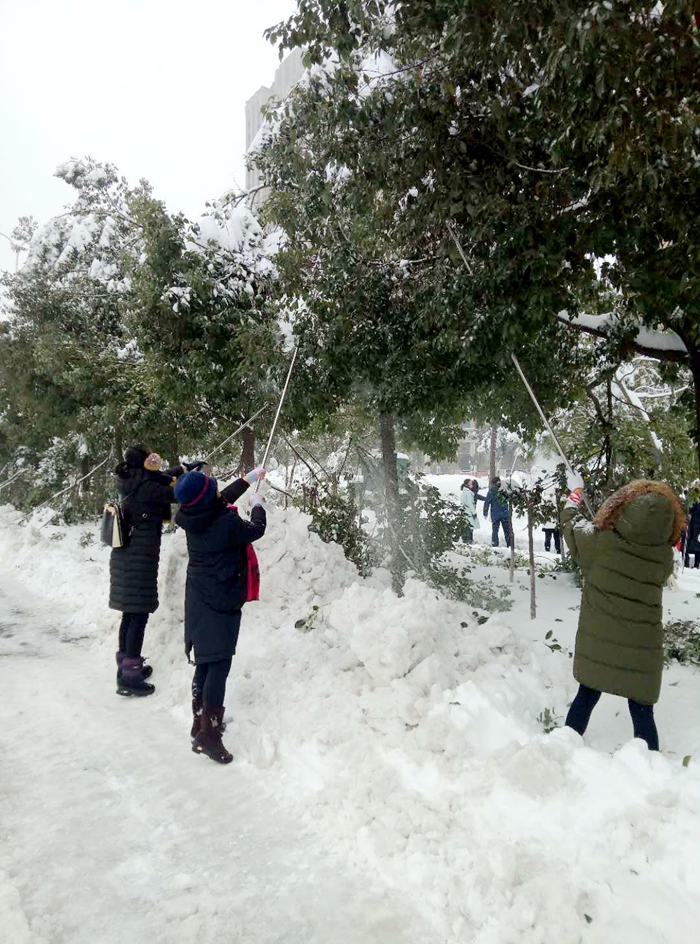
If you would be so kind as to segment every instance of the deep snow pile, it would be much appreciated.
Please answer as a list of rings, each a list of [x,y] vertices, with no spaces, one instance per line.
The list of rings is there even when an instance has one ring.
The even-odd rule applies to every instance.
[[[418,582],[410,582],[401,600],[390,591],[386,573],[361,581],[338,547],[324,544],[307,530],[308,516],[271,507],[268,533],[258,546],[263,581],[261,602],[247,606],[229,689],[228,714],[233,718],[225,739],[239,761],[269,769],[279,791],[361,867],[374,869],[386,882],[413,888],[427,915],[440,926],[446,940],[495,944],[691,943],[700,917],[700,767],[650,754],[642,742],[630,742],[612,755],[591,750],[568,728],[545,735],[537,717],[547,705],[563,712],[574,690],[568,658],[515,631],[518,613],[494,616],[479,626],[470,607],[448,601]],[[93,633],[108,659],[113,651],[117,617],[106,610],[107,551],[94,545],[80,548],[77,529],[68,529],[65,538],[17,526],[17,512],[0,508],[0,560],[35,589],[75,612],[70,634]],[[183,751],[189,750],[186,731],[190,674],[182,646],[182,610],[186,547],[183,533],[165,538],[161,569],[161,607],[148,627],[146,648],[156,669],[157,697],[171,699],[183,732]]]

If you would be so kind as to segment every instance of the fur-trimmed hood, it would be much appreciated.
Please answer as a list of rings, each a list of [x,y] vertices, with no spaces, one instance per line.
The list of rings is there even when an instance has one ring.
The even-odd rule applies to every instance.
[[[627,540],[647,545],[676,544],[686,524],[686,516],[679,499],[668,484],[653,480],[636,480],[618,490],[600,508],[594,520],[595,525],[602,530],[615,530]]]

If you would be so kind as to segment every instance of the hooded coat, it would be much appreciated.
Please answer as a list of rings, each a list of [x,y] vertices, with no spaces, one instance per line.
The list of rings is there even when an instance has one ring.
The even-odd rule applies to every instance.
[[[182,466],[163,473],[132,467],[120,467],[117,484],[124,522],[129,539],[125,547],[112,549],[110,560],[110,586],[109,607],[124,613],[153,613],[159,606],[157,583],[163,521],[170,521],[174,496],[172,486],[175,477],[182,473]]]
[[[491,518],[492,522],[501,521],[506,521],[510,518],[508,505],[500,500],[499,494],[501,490],[501,484],[493,485],[489,488],[484,504],[483,514],[485,518],[488,518],[490,509]]]
[[[231,658],[235,653],[240,625],[242,607],[246,599],[247,577],[247,557],[246,546],[262,537],[266,529],[266,514],[262,505],[252,508],[250,523],[226,506],[234,503],[250,487],[245,480],[239,479],[223,490],[220,498],[187,507],[181,507],[175,518],[176,524],[186,532],[189,559],[187,572],[185,598],[185,647],[188,658],[193,648],[195,664],[207,663]]]
[[[641,480],[623,487],[603,505],[592,523],[586,519],[579,508],[565,508],[562,517],[565,538],[573,558],[579,564],[584,578],[581,609],[575,649],[574,676],[578,682],[598,691],[619,695],[643,704],[652,705],[658,701],[664,660],[662,616],[663,586],[673,570],[673,548],[684,525],[684,515],[679,501],[669,486],[661,482]]]
[[[460,502],[470,526],[473,530],[478,527],[478,519],[476,509],[476,497],[471,487],[463,485],[460,491]]]

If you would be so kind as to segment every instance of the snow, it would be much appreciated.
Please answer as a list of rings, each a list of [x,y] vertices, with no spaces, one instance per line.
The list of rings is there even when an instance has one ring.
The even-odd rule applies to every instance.
[[[641,346],[660,351],[674,351],[687,353],[687,349],[684,343],[678,335],[670,331],[657,331],[639,326],[634,340]],[[572,324],[593,329],[604,333],[614,327],[617,321],[615,314],[611,313],[600,315],[579,315],[572,318],[565,310],[558,313],[558,318],[563,321],[567,321]]]
[[[566,574],[538,580],[538,621],[528,620],[528,577],[518,569],[512,611],[476,621],[474,607],[445,599],[416,580],[408,581],[404,598],[395,597],[385,571],[362,581],[337,546],[324,544],[308,530],[309,517],[269,504],[269,531],[258,546],[263,582],[260,603],[247,605],[229,686],[227,743],[237,760],[225,771],[192,756],[187,739],[190,673],[181,647],[185,551],[184,534],[165,535],[161,563],[161,604],[145,635],[158,693],[145,705],[121,704],[111,692],[116,615],[106,610],[108,550],[78,543],[83,528],[19,528],[17,511],[0,507],[0,558],[5,576],[45,601],[45,614],[59,623],[58,638],[87,637],[76,671],[96,702],[87,727],[94,744],[104,732],[118,754],[126,750],[128,719],[146,719],[129,730],[149,755],[122,786],[147,806],[142,828],[167,841],[162,859],[166,880],[147,869],[136,915],[176,915],[184,937],[195,905],[215,929],[219,920],[207,912],[202,842],[236,900],[238,870],[244,862],[253,878],[261,863],[236,845],[234,862],[227,861],[221,834],[230,829],[228,800],[223,819],[205,820],[196,802],[185,811],[169,793],[186,794],[192,777],[207,777],[249,813],[251,845],[260,829],[269,842],[264,817],[250,807],[250,791],[264,792],[304,830],[316,833],[345,866],[388,895],[404,895],[421,914],[411,916],[397,941],[477,942],[481,944],[652,944],[691,944],[700,918],[700,764],[681,765],[684,755],[700,753],[700,691],[695,670],[675,666],[666,671],[658,716],[664,754],[651,755],[644,744],[633,739],[624,701],[603,697],[584,740],[567,728],[545,735],[538,719],[546,707],[561,719],[575,690],[568,651],[573,646],[580,594]],[[29,892],[30,851],[14,851],[8,893],[0,880],[0,901],[18,926],[40,924],[38,892]],[[472,576],[507,582],[507,550],[487,550],[490,529],[481,517],[476,548],[454,551],[473,566]],[[161,901],[157,890],[172,877],[167,844],[185,848],[187,836],[197,835],[194,877],[186,892],[172,884]],[[694,615],[700,574],[685,572],[679,593],[668,594],[664,606],[675,615]],[[98,790],[90,814],[105,837],[120,829]],[[26,682],[37,693],[54,678],[52,657],[34,661]],[[47,772],[29,791],[39,808],[59,788]],[[455,498],[463,476],[430,477],[441,491]],[[151,802],[138,784],[142,776],[149,787],[166,780]],[[544,639],[551,629],[564,651],[551,652]],[[60,703],[59,719],[69,727],[70,703]],[[27,629],[32,646],[43,622],[40,618]],[[538,560],[552,563],[536,534]],[[522,523],[516,522],[517,543],[525,547]],[[150,809],[167,806],[150,823]],[[293,624],[307,618],[307,633]],[[53,718],[46,737],[56,736]]]

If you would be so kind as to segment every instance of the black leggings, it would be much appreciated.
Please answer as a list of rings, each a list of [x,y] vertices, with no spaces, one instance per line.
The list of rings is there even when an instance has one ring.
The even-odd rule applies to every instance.
[[[630,699],[628,705],[633,724],[634,737],[644,740],[651,751],[659,751],[658,731],[655,724],[653,705],[645,705]],[[581,735],[585,732],[593,710],[601,697],[601,693],[582,684],[569,710],[566,720],[566,725],[573,728]]]
[[[192,684],[192,694],[195,699],[201,698],[206,707],[222,707],[224,704],[227,679],[232,665],[232,658],[206,663],[196,664]]]
[[[143,644],[145,629],[149,617],[149,613],[123,613],[119,631],[119,648],[120,652],[124,652],[127,657],[140,657]]]

